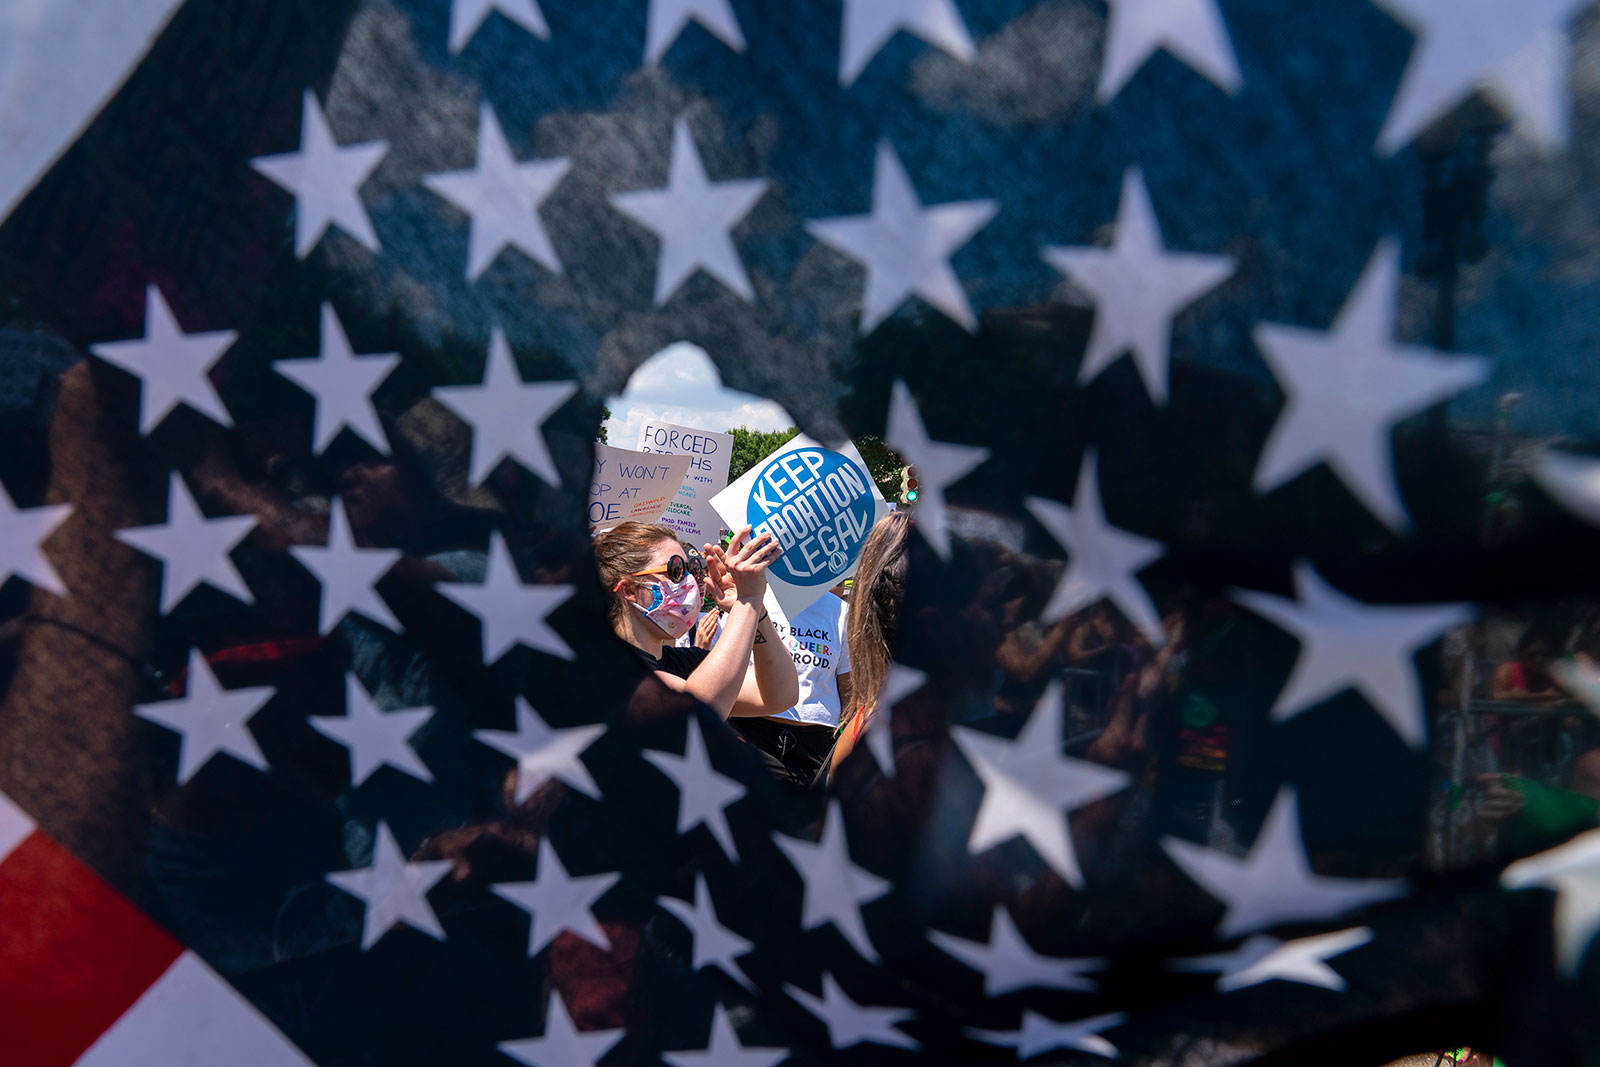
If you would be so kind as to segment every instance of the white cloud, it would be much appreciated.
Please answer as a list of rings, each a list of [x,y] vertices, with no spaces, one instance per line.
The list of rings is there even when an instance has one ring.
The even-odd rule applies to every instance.
[[[681,341],[658,352],[636,370],[621,395],[606,400],[613,417],[605,422],[609,441],[614,447],[636,448],[643,425],[649,421],[665,421],[719,433],[740,426],[765,431],[784,429],[794,425],[794,420],[784,408],[771,400],[722,387],[719,373],[703,348]]]
[[[714,365],[704,350],[688,342],[678,342],[663,349],[642,364],[634,373],[625,387],[624,397],[654,397],[661,394],[677,394],[690,389],[715,389],[720,387],[720,377]]]

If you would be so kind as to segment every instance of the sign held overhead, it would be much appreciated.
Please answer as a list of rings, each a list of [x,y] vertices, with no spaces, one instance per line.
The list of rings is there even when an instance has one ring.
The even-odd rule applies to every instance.
[[[793,616],[805,609],[835,584],[854,573],[865,537],[888,509],[860,455],[851,444],[834,451],[805,436],[798,436],[764,459],[711,501],[730,530],[751,526],[755,533],[771,532],[784,551],[768,570],[769,585],[786,615]]]

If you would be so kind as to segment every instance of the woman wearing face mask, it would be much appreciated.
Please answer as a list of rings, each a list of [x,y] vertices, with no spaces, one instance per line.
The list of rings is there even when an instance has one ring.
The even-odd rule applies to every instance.
[[[747,526],[726,547],[705,545],[703,566],[690,567],[691,558],[669,526],[627,522],[595,535],[594,546],[600,576],[610,591],[609,618],[615,633],[638,650],[667,688],[692,695],[724,716],[763,716],[787,710],[798,698],[798,683],[793,662],[762,604],[768,566],[781,552],[781,546],[768,533],[752,538]],[[723,632],[714,648],[673,647],[673,642],[696,626],[701,606],[702,584],[724,615]]]

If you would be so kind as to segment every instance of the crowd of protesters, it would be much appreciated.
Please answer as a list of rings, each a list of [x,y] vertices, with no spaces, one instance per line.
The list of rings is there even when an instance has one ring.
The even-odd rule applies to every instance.
[[[610,593],[609,618],[615,634],[634,648],[663,686],[693,695],[716,710],[762,756],[777,779],[793,793],[815,793],[824,787],[833,766],[847,753],[873,714],[889,670],[896,614],[904,592],[909,516],[892,514],[875,527],[863,547],[854,594],[842,583],[790,618],[767,589],[766,569],[778,556],[780,546],[770,534],[743,529],[722,544],[707,544],[702,551],[681,543],[671,527],[631,522],[597,532],[593,542],[601,579]],[[701,607],[708,602],[714,611],[701,617]]]
[[[1004,727],[1028,716],[1053,681],[1064,693],[1068,749],[1075,755],[1150,777],[1158,757],[1166,756],[1201,784],[1188,790],[1209,800],[1211,783],[1226,767],[1227,727],[1203,720],[1180,727],[1179,714],[1216,705],[1205,689],[1220,682],[1217,649],[1230,636],[1232,609],[1215,602],[1200,605],[1198,656],[1191,649],[1191,608],[1174,603],[1166,613],[1159,647],[1104,601],[1053,622],[1040,615],[1059,575],[1060,562],[1035,559],[990,543],[978,544],[974,579],[952,604],[906,606],[913,518],[902,511],[880,520],[864,543],[853,582],[838,585],[789,619],[766,587],[765,570],[778,555],[775,541],[747,530],[703,548],[683,544],[670,526],[626,523],[595,533],[594,548],[615,634],[635,650],[663,686],[701,698],[762,756],[775,778],[792,793],[820,793],[872,724],[907,626],[924,645],[932,635],[958,635],[946,663],[959,663],[969,684],[949,689],[940,715],[947,720]],[[1198,668],[1199,686],[1185,683],[1189,669]],[[1182,793],[1185,774],[1174,779]]]

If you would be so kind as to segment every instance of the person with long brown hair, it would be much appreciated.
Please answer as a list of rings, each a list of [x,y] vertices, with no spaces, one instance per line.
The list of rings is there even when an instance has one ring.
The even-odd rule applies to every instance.
[[[664,525],[625,522],[595,535],[593,543],[599,574],[609,593],[609,620],[616,635],[635,648],[667,688],[688,694],[713,708],[722,716],[765,716],[789,709],[799,696],[795,667],[762,602],[767,586],[766,569],[782,550],[778,542],[767,532],[752,538],[749,526],[738,532],[727,546],[705,545],[703,566],[679,541],[676,531]],[[723,615],[722,635],[711,649],[674,646],[673,641],[696,628],[703,592],[709,594]]]
[[[857,743],[877,711],[879,698],[889,675],[900,610],[905,594],[911,519],[906,512],[892,512],[877,523],[865,540],[853,581],[847,628],[847,638],[852,669],[852,707],[844,709],[830,764],[830,776]]]

